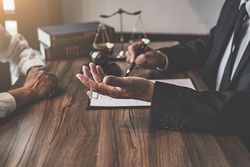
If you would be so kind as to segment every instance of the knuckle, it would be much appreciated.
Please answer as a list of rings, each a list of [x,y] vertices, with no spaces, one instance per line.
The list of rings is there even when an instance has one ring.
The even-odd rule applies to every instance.
[[[134,47],[134,45],[130,45],[129,47],[128,45],[128,49],[129,51],[133,49]]]
[[[145,61],[147,59],[147,55],[145,54],[141,54],[140,58],[139,56],[140,61]]]
[[[146,59],[150,59],[152,56],[150,53],[148,54],[144,54],[144,58]]]
[[[40,69],[39,74],[44,75],[47,73],[43,70],[41,70]]]
[[[128,50],[125,54],[126,57],[129,57],[130,55],[129,51]]]

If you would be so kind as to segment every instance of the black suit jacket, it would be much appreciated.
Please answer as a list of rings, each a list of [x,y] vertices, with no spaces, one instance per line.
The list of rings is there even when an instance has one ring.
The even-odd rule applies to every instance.
[[[250,50],[250,44],[247,48],[237,69],[230,85],[226,91],[215,91],[217,72],[218,74],[218,68],[226,47],[232,34],[235,21],[239,5],[240,5],[240,0],[227,0],[224,5],[217,23],[215,27],[211,30],[209,35],[203,38],[170,48],[162,48],[160,50],[168,55],[169,61],[169,71],[174,72],[194,67],[200,67],[204,69],[204,80],[209,88],[209,91],[200,92],[185,88],[157,82],[155,88],[151,107],[150,122],[151,127],[158,128],[164,128],[172,130],[194,131],[203,131],[227,134],[238,135],[246,139],[250,137]]]

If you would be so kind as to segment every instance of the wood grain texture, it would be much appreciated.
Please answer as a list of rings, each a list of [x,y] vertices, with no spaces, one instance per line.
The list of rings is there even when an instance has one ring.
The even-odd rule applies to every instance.
[[[82,65],[88,61],[86,57],[77,59],[49,62],[48,65],[53,72],[55,72],[59,79],[59,85],[63,90],[62,94],[52,99],[47,99],[18,111],[18,113],[4,121],[0,125],[0,166],[25,166],[32,167],[36,166],[67,167],[71,166],[74,167],[114,167],[121,166],[128,167],[132,166],[139,167],[166,167],[209,166],[213,167],[220,166],[250,166],[250,159],[248,151],[242,143],[237,137],[216,135],[201,133],[182,133],[164,130],[153,130],[148,127],[149,108],[139,109],[132,109],[86,110],[88,99],[86,95],[87,88],[82,85],[75,77]],[[191,71],[187,71],[181,74],[175,75],[176,78],[190,77],[194,80],[200,90],[207,89],[197,73]],[[135,69],[135,73],[142,74],[143,72]]]

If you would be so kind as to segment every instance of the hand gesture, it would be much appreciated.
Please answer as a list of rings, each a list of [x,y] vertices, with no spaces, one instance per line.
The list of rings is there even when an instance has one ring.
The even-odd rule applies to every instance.
[[[77,74],[76,77],[85,85],[90,89],[98,93],[109,96],[115,98],[122,98],[137,99],[147,101],[151,101],[152,99],[153,91],[154,87],[154,83],[148,80],[142,78],[136,77],[123,77],[105,76],[105,75],[101,67],[92,63],[89,64],[90,68],[90,69],[86,66],[83,67],[83,75],[81,74]]]

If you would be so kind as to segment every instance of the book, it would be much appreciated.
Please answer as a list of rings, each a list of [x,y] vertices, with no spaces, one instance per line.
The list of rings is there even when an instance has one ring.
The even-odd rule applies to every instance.
[[[81,42],[88,41],[92,43],[94,42],[94,38],[98,29],[100,22],[86,22],[88,23],[83,23],[71,24],[52,26],[42,27],[38,27],[37,32],[39,41],[48,47],[55,47],[63,45],[67,45],[71,43]],[[105,25],[106,28],[109,35],[110,35],[110,39],[114,39],[114,36],[115,32],[114,28],[107,25]]]
[[[130,99],[118,99],[112,98],[108,96],[102,95],[95,92],[92,92],[92,94],[89,101],[88,109],[105,108],[122,108],[141,107],[150,107],[151,105],[151,103],[146,101]],[[152,80],[154,83],[155,81],[172,84],[184,87],[190,88],[194,90],[196,90],[196,89],[191,79],[190,78],[187,78],[183,79],[170,79],[156,80]]]
[[[42,43],[40,43],[40,50],[41,54],[45,60],[55,60],[59,59],[72,58],[84,56],[89,55],[89,54],[92,50],[92,48],[88,45],[92,45],[91,44],[73,43],[69,45],[65,46],[60,46],[53,48],[54,47],[49,47]]]
[[[89,55],[89,54],[93,49],[93,44],[100,22],[89,22],[87,23],[83,23],[63,25],[55,26],[43,27],[39,27],[37,31],[38,31],[38,37],[40,44],[40,50],[45,60],[51,60],[67,58],[71,58]],[[106,28],[109,35],[114,39],[114,28],[110,27],[111,26],[103,25],[107,27]]]

